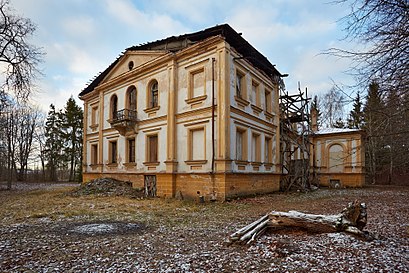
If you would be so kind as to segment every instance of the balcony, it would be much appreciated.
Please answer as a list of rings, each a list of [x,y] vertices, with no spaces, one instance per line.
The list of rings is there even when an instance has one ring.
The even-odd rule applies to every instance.
[[[128,131],[136,132],[137,118],[137,112],[133,110],[127,109],[121,109],[123,110],[119,110],[113,114],[113,118],[107,121],[111,124],[111,127],[116,129],[117,130],[118,130],[121,135],[125,135]]]

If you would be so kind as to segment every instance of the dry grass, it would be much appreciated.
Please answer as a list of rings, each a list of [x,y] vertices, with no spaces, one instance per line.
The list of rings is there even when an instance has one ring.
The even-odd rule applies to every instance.
[[[196,202],[161,199],[140,199],[118,196],[105,197],[91,195],[74,197],[67,194],[74,188],[67,187],[42,190],[30,190],[0,191],[0,254],[0,268],[7,272],[44,272],[48,270],[80,272],[88,271],[99,272],[247,272],[308,272],[312,271],[331,272],[339,271],[354,272],[359,268],[366,272],[404,272],[409,270],[408,239],[409,205],[407,201],[409,187],[372,187],[361,189],[321,189],[312,193],[274,194],[236,200],[230,202],[200,204]],[[368,221],[367,230],[380,235],[381,240],[368,243],[360,241],[345,235],[306,234],[302,232],[286,231],[278,233],[268,233],[251,246],[226,246],[224,242],[228,235],[272,210],[284,211],[297,210],[310,213],[329,214],[339,213],[345,205],[356,199],[368,204]],[[105,223],[118,225],[139,224],[144,229],[139,232],[127,232],[94,236],[69,233],[75,227],[94,223]]]

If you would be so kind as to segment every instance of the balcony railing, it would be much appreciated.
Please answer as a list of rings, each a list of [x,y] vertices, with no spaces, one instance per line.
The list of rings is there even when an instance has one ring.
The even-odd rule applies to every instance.
[[[111,125],[112,123],[131,122],[136,122],[137,120],[137,112],[133,110],[127,109],[121,109],[123,110],[118,110],[116,113],[115,112],[111,121]]]
[[[125,134],[127,130],[128,131],[132,130],[136,130],[137,116],[137,112],[133,110],[127,109],[124,109],[120,110],[116,111],[118,112],[113,113],[113,117],[109,121],[112,127],[116,129],[121,133],[119,134]]]

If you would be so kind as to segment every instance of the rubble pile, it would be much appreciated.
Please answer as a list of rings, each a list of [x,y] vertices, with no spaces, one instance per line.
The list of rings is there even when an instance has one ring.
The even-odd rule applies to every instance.
[[[81,185],[70,193],[70,195],[75,196],[87,195],[108,196],[125,196],[133,198],[144,198],[144,191],[140,189],[133,188],[131,183],[118,180],[111,178],[97,178]]]

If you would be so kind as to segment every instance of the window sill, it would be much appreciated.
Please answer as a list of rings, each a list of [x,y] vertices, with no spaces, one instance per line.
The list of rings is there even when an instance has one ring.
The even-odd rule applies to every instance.
[[[263,110],[262,108],[256,105],[253,105],[252,103],[251,107],[254,113],[258,114],[257,115],[261,113]]]
[[[184,162],[188,165],[203,165],[207,163],[207,160],[187,160]]]
[[[146,166],[157,166],[161,163],[159,162],[144,162],[142,163]]]
[[[238,104],[239,105],[243,107],[245,107],[250,104],[250,102],[242,98],[243,97],[234,96],[235,99]]]
[[[136,167],[136,163],[134,162],[126,162],[128,163],[124,163],[124,166],[127,168]]]
[[[238,165],[247,165],[250,163],[248,161],[242,160],[235,160],[234,162]]]
[[[106,166],[111,167],[117,167],[118,165],[118,163],[109,163],[107,164],[106,165]]]
[[[91,169],[92,170],[98,169],[98,168],[102,166],[102,164],[90,164],[89,166]]]
[[[93,131],[95,131],[98,127],[100,125],[96,124],[92,124],[94,125],[90,125],[89,128]]]
[[[156,107],[147,108],[143,110],[144,112],[150,114],[148,113],[153,113],[159,110],[160,108],[160,106],[156,106]]]
[[[191,104],[203,101],[207,99],[207,95],[203,95],[199,96],[186,99],[185,98],[185,102],[188,104]]]
[[[260,166],[264,163],[261,162],[256,161],[249,163],[253,166],[259,167]]]
[[[268,118],[271,118],[271,120],[274,116],[275,115],[271,113],[268,111],[263,112],[266,114],[264,115]]]

